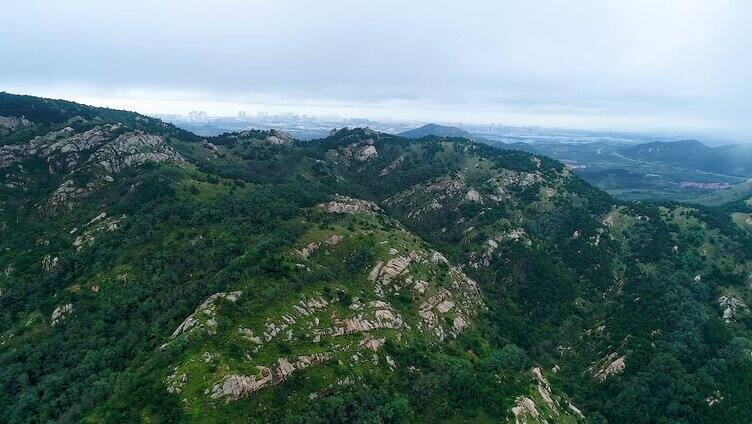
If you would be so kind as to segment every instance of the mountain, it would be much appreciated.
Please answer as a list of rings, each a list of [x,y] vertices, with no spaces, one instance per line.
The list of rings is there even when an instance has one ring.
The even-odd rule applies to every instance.
[[[453,126],[447,126],[430,123],[417,128],[400,133],[399,136],[412,139],[428,136],[447,137],[451,137],[473,139],[474,137],[468,132],[460,128]]]
[[[303,143],[280,131],[247,131],[203,138],[139,114],[0,93],[0,230],[0,422],[59,422],[747,422],[752,410],[751,314],[752,236],[743,224],[752,207],[741,202],[717,207],[620,202],[586,183],[557,161],[525,152],[499,149],[464,139],[431,137],[413,140],[360,128],[334,131],[326,138]]]
[[[712,148],[696,140],[681,140],[673,142],[653,142],[631,146],[620,149],[620,153],[626,157],[642,161],[667,164],[675,166],[694,169],[714,173],[747,177],[752,176],[752,145],[746,145],[742,144],[723,146]]]

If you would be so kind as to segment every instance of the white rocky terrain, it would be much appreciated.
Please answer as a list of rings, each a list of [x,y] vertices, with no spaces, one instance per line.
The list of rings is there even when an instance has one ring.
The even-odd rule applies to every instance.
[[[101,189],[114,179],[116,175],[127,169],[150,163],[166,163],[187,167],[187,163],[181,155],[168,145],[164,137],[137,131],[128,130],[123,124],[103,124],[82,132],[77,132],[70,126],[35,137],[26,143],[0,146],[0,172],[5,172],[9,177],[6,185],[10,188],[23,188],[25,170],[23,163],[30,160],[40,159],[46,162],[49,174],[63,180],[49,198],[46,207],[50,209],[71,208],[76,199],[86,196]],[[85,183],[77,182],[84,176],[89,180]]]
[[[386,241],[380,244],[385,251],[385,256],[376,259],[367,271],[364,283],[367,288],[344,305],[338,297],[313,291],[282,302],[275,310],[279,311],[253,323],[240,320],[238,326],[222,328],[230,322],[224,315],[231,314],[235,304],[242,300],[240,291],[212,295],[173,331],[171,340],[163,345],[163,349],[182,338],[201,342],[207,336],[231,337],[246,349],[245,363],[254,367],[255,373],[239,372],[229,365],[219,374],[211,377],[213,383],[201,389],[209,399],[230,402],[250,395],[262,389],[283,383],[290,374],[312,367],[333,363],[354,369],[361,366],[391,369],[399,365],[382,348],[387,339],[397,342],[419,334],[438,343],[448,338],[453,338],[472,324],[475,318],[485,308],[478,285],[453,265],[439,252],[408,247],[404,242]],[[319,258],[326,258],[333,249],[343,249],[344,242],[368,234],[359,229],[349,233],[324,235],[290,251],[291,260],[300,261],[298,269],[305,274],[315,267]],[[318,206],[325,214],[370,217],[381,212],[375,203],[336,195],[334,200]],[[172,370],[167,380],[169,391],[181,394],[185,382],[193,379],[187,363]],[[292,353],[265,360],[271,352],[279,352],[279,345],[301,346]],[[412,299],[409,307],[392,303],[400,296]],[[400,227],[398,240],[408,240],[416,238]],[[222,364],[222,358],[208,350],[204,356]],[[385,232],[384,237],[394,233]]]

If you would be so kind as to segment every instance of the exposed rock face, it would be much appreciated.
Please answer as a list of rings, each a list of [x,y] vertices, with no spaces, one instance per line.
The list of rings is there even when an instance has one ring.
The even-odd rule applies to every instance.
[[[47,158],[52,173],[67,172],[71,171],[80,164],[85,154],[92,151],[102,145],[109,136],[110,132],[116,127],[106,126],[108,127],[96,127],[80,134],[69,135],[72,131],[66,131],[70,128],[63,129],[63,139],[57,139],[59,132],[53,137],[46,140],[52,143],[43,145],[41,149],[42,156]]]
[[[167,386],[167,392],[171,394],[175,394],[180,393],[187,382],[188,378],[186,373],[179,373],[176,369],[173,373],[166,378],[165,382]]]
[[[594,371],[593,374],[594,378],[600,382],[602,382],[609,378],[610,376],[621,373],[625,369],[626,365],[625,358],[624,356],[620,356],[615,352],[607,357],[602,367]],[[593,368],[590,369],[593,371]]]
[[[217,322],[215,318],[216,314],[218,300],[222,299],[235,303],[242,294],[241,290],[231,292],[222,292],[216,293],[210,296],[197,308],[195,312],[184,320],[174,331],[171,337],[174,338],[183,333],[202,327],[206,327],[209,334],[216,333]]]
[[[419,259],[414,253],[413,255],[401,256],[389,259],[385,264],[381,261],[378,262],[369,273],[369,279],[374,282],[381,281],[379,282],[388,283],[395,278],[403,274],[413,260]]]
[[[79,251],[86,247],[90,246],[94,244],[97,233],[117,231],[121,223],[125,219],[125,215],[118,217],[107,217],[105,212],[102,212],[88,223],[84,228],[83,232],[74,239],[73,243],[73,247]]]
[[[383,349],[388,340],[397,343],[420,332],[436,342],[457,335],[468,328],[485,306],[476,283],[463,274],[459,268],[452,267],[441,253],[418,248],[417,239],[402,228],[400,232],[390,233],[379,228],[372,233],[383,248],[376,249],[380,257],[374,260],[368,279],[357,281],[357,291],[344,290],[333,284],[323,293],[308,290],[292,299],[280,299],[280,307],[270,308],[270,314],[264,317],[253,317],[230,330],[216,325],[224,312],[211,306],[221,293],[210,297],[173,332],[173,339],[201,328],[222,332],[223,340],[231,339],[244,349],[245,366],[239,369],[219,358],[214,362],[223,366],[217,376],[210,376],[212,382],[204,393],[211,399],[231,402],[284,381],[291,373],[330,360],[336,360],[339,367],[348,367],[358,372],[365,370],[377,372],[395,368],[398,364]],[[306,273],[317,268],[325,269],[323,264],[331,261],[321,251],[365,231],[348,227],[345,234],[320,234],[321,227],[316,229],[317,239],[306,238],[292,253],[309,265],[299,264],[297,272]],[[373,202],[337,196],[332,201],[317,207],[332,213],[355,213],[376,214],[380,210]],[[258,373],[248,373],[248,365],[257,367]],[[191,368],[187,366],[181,370],[193,378]],[[292,348],[296,359],[282,353],[290,354]],[[268,358],[277,358],[271,365]],[[336,248],[337,254],[346,247]],[[400,303],[393,301],[399,295]]]
[[[6,168],[13,164],[22,160],[28,156],[28,150],[26,146],[12,145],[6,146],[0,146],[0,168]]]
[[[272,129],[269,133],[265,140],[273,145],[279,145],[292,142],[295,139],[288,133],[280,130]]]
[[[473,188],[471,188],[467,193],[465,196],[465,199],[471,202],[482,203],[482,198],[479,192]]]
[[[290,362],[287,358],[283,357],[278,358],[275,364],[270,367],[258,366],[259,374],[255,375],[250,375],[233,374],[226,376],[223,380],[206,391],[212,399],[224,398],[227,403],[247,396],[263,388],[276,385],[286,380],[289,375],[296,371],[304,369],[312,365],[322,363],[329,359],[330,354],[326,353],[319,353],[317,354],[302,356],[298,356],[294,362]]]
[[[336,195],[333,201],[319,205],[319,207],[330,213],[362,214],[367,214],[372,215],[381,209],[373,202],[352,198],[345,196]]]
[[[527,397],[518,397],[515,405],[512,409],[512,413],[514,414],[515,418],[515,422],[518,424],[527,423],[526,414],[535,419],[537,419],[540,414],[536,407],[534,401]]]
[[[368,145],[361,150],[356,157],[357,160],[362,161],[367,161],[371,159],[376,158],[378,155],[377,149],[372,145]]]
[[[50,255],[46,255],[42,261],[42,267],[45,272],[51,273],[59,269],[59,258],[54,256],[54,258]]]
[[[530,370],[536,382],[537,396],[533,395],[523,396],[517,396],[515,407],[512,407],[511,411],[515,418],[515,423],[521,424],[526,423],[570,422],[574,418],[584,419],[585,417],[579,409],[564,399],[557,400],[553,394],[552,388],[539,367],[535,367]],[[566,410],[560,407],[566,405]]]
[[[69,127],[37,137],[25,144],[19,145],[0,146],[0,168],[6,168],[37,156],[47,161],[50,175],[64,175],[64,181],[51,196],[47,206],[51,209],[62,207],[72,207],[74,201],[100,189],[113,180],[113,176],[128,168],[142,165],[149,162],[169,163],[184,167],[188,163],[159,136],[137,131],[123,132],[123,124],[108,124],[95,127],[79,134]],[[88,182],[82,185],[76,183],[81,172],[87,175]]]
[[[397,365],[392,358],[380,352],[389,333],[399,341],[404,332],[416,329],[415,325],[439,339],[455,336],[465,329],[483,305],[478,287],[458,269],[450,267],[447,275],[449,282],[441,286],[430,279],[413,281],[411,266],[421,266],[422,270],[428,265],[448,263],[439,252],[427,252],[418,250],[377,262],[369,280],[374,284],[374,293],[396,294],[403,290],[413,291],[421,300],[412,311],[397,310],[387,299],[366,301],[353,298],[346,311],[341,310],[341,299],[328,299],[317,293],[302,297],[277,316],[267,318],[265,323],[259,327],[238,327],[235,333],[248,342],[247,360],[253,361],[262,349],[276,349],[274,343],[291,342],[298,344],[325,342],[333,350],[323,353],[319,351],[300,352],[296,360],[280,357],[273,365],[257,364],[258,374],[230,373],[205,391],[210,398],[231,402],[284,381],[291,373],[328,360],[337,355],[340,365],[351,366],[360,363],[378,365],[381,361],[393,369]],[[209,298],[173,332],[173,338],[206,325],[217,317],[215,299],[228,298],[227,294],[219,293]],[[338,242],[342,236],[330,237],[319,243]],[[309,254],[312,250],[310,244],[304,248]],[[405,313],[410,313],[410,324]],[[343,356],[349,359],[343,363]]]
[[[450,286],[437,288],[432,296],[424,297],[418,308],[418,314],[421,319],[420,325],[442,340],[448,336],[455,336],[468,325],[469,317],[474,315],[477,311],[483,308],[480,291],[475,282],[469,278],[457,268],[451,267],[448,274],[452,282]],[[446,263],[446,259],[438,251],[430,255],[424,252],[413,251],[405,255],[392,258],[386,262],[378,261],[369,274],[369,278],[374,284],[374,292],[378,297],[383,297],[388,293],[399,293],[403,288],[408,287],[420,295],[426,294],[431,288],[429,282],[422,280],[415,281],[408,276],[410,267],[430,262],[435,263]],[[444,328],[445,317],[452,317],[452,325],[448,328]]]
[[[420,219],[429,212],[442,209],[445,204],[452,203],[453,200],[462,200],[467,193],[464,179],[460,175],[453,177],[446,177],[438,178],[432,181],[416,185],[385,200],[386,203],[392,205],[399,205],[410,211],[406,216],[411,219]]]
[[[65,319],[73,312],[74,308],[72,303],[67,303],[69,304],[62,305],[58,307],[52,312],[51,317],[51,324],[54,326]]]
[[[148,162],[163,163],[171,163],[179,165],[186,165],[185,160],[171,147],[166,144],[163,137],[144,133],[140,131],[136,131],[123,134],[97,151],[89,158],[89,162],[94,164],[108,174],[117,174],[127,168],[142,165]]]
[[[8,117],[4,116],[0,116],[0,134],[5,134],[16,129],[20,126],[27,126],[32,123],[24,117],[14,117],[12,116]]]
[[[546,378],[544,377],[540,368],[536,367],[531,370],[536,380],[538,392],[543,400],[551,409],[554,413],[558,414],[557,406],[555,401],[553,399],[550,385]]]
[[[323,240],[323,242],[317,241],[312,242],[300,249],[295,250],[294,252],[303,259],[307,259],[310,255],[318,251],[322,244],[322,243],[330,246],[334,246],[338,244],[342,241],[342,236],[335,234]]]
[[[368,304],[370,317],[359,314],[357,316],[343,320],[334,317],[334,326],[326,331],[331,336],[338,336],[356,333],[367,333],[374,330],[383,329],[398,329],[403,326],[404,321],[400,314],[396,312],[393,306],[385,302],[375,301]]]
[[[719,297],[718,301],[720,306],[723,310],[723,318],[726,323],[730,323],[736,320],[737,315],[738,311],[742,309],[746,309],[747,307],[743,301],[737,297],[731,294],[726,294]]]
[[[212,151],[212,152],[216,153],[219,151],[218,147],[214,144],[205,140],[202,141],[202,146],[203,146],[207,149]]]
[[[532,245],[532,241],[527,235],[524,229],[520,228],[514,228],[505,233],[501,233],[486,241],[483,252],[479,254],[479,252],[472,252],[469,258],[469,265],[476,269],[483,267],[489,266],[493,259],[495,252],[499,246],[500,243],[508,240],[522,242],[528,246]]]
[[[26,144],[5,146],[0,147],[0,168],[6,167],[34,156],[38,156],[47,160],[51,173],[57,173],[71,170],[79,164],[83,153],[92,151],[105,141],[110,132],[119,127],[107,125],[102,127],[95,127],[83,133],[75,134],[72,128],[66,127],[58,131],[54,131],[42,136],[36,137]]]

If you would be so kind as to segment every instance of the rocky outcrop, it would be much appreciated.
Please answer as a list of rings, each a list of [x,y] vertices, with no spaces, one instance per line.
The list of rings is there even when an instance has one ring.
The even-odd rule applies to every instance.
[[[276,145],[281,145],[286,143],[290,143],[294,141],[294,139],[289,133],[279,130],[273,129],[269,131],[269,135],[265,139],[269,144]]]
[[[125,218],[125,214],[119,217],[107,217],[106,212],[102,212],[85,225],[82,233],[76,236],[73,242],[73,247],[78,251],[79,251],[94,244],[97,233],[115,231],[120,227],[121,223]],[[74,229],[71,233],[76,233],[79,229]]]
[[[181,392],[188,380],[188,377],[186,373],[179,373],[177,369],[165,379],[165,383],[167,386],[167,392],[171,394],[177,394]]]
[[[42,156],[46,158],[50,166],[51,173],[69,172],[75,169],[81,162],[85,154],[101,146],[108,138],[113,130],[118,128],[113,126],[97,127],[80,134],[72,134],[72,130],[68,131],[63,130],[66,136],[61,139],[49,139],[50,144],[44,144],[41,150]]]
[[[591,371],[594,378],[599,382],[603,382],[611,376],[621,373],[626,367],[625,356],[618,356],[617,352],[612,352],[605,360],[603,364],[600,368],[595,368],[591,367]]]
[[[539,394],[543,400],[553,412],[554,414],[558,415],[558,407],[552,396],[551,386],[547,380],[543,375],[541,369],[538,367],[534,367],[531,371],[536,381],[537,385],[537,389]]]
[[[339,367],[380,372],[397,367],[397,362],[383,350],[387,341],[398,343],[422,333],[435,342],[456,336],[467,329],[484,306],[478,286],[456,267],[452,267],[440,252],[418,249],[413,242],[418,239],[401,229],[389,238],[378,241],[380,256],[372,266],[367,279],[360,279],[347,289],[338,288],[337,282],[326,288],[325,295],[315,291],[308,292],[268,310],[275,311],[264,317],[249,316],[248,322],[242,322],[225,334],[226,327],[221,328],[223,340],[233,340],[242,351],[245,365],[238,368],[220,358],[214,362],[220,367],[219,377],[207,376],[212,380],[205,393],[211,399],[231,402],[282,382],[291,373],[329,360],[336,361]],[[348,228],[337,234],[326,234],[312,241],[308,237],[292,254],[308,262],[296,267],[303,276],[315,269],[326,269],[319,259],[324,259],[322,250],[362,232]],[[211,306],[221,293],[210,298],[173,331],[173,339],[202,328],[220,330],[216,323],[222,316]],[[378,206],[368,201],[336,196],[332,202],[317,206],[332,213],[378,213]],[[248,374],[248,366],[256,366],[258,373]],[[372,234],[380,238],[386,235],[374,229]],[[278,359],[269,366],[269,357]],[[192,378],[189,367],[183,370]],[[336,249],[338,254],[346,247]],[[194,336],[193,341],[202,340]]]
[[[515,423],[520,424],[527,423],[528,416],[534,418],[532,419],[537,419],[540,415],[535,403],[532,399],[523,396],[517,398],[515,406],[511,410],[515,418]]]
[[[42,260],[42,269],[48,273],[52,273],[59,269],[60,265],[59,264],[59,257],[53,257],[50,255],[46,255]]]
[[[334,200],[324,204],[320,204],[318,207],[330,213],[357,214],[364,214],[373,215],[381,209],[373,202],[360,199],[357,199],[345,196],[336,195]]]
[[[266,357],[270,351],[278,352],[275,343],[308,344],[312,350],[299,352],[296,361],[281,356],[272,366],[258,364],[258,374],[230,373],[205,391],[210,398],[229,402],[246,397],[260,390],[280,383],[294,372],[336,357],[341,366],[354,366],[360,362],[375,366],[382,363],[394,370],[397,362],[381,351],[389,336],[398,340],[411,330],[420,329],[440,339],[456,335],[470,325],[471,320],[483,306],[479,291],[474,282],[452,266],[447,272],[448,282],[441,286],[429,278],[424,280],[411,277],[411,266],[447,265],[446,258],[438,252],[411,251],[404,255],[392,257],[375,265],[371,273],[370,281],[376,286],[381,286],[385,293],[397,293],[402,290],[413,290],[422,301],[414,310],[398,310],[386,297],[382,300],[361,301],[355,296],[343,312],[340,298],[327,298],[317,293],[302,297],[276,317],[268,317],[262,326],[239,326],[235,333],[249,344],[245,360],[252,361]],[[173,338],[207,324],[216,318],[214,301],[226,294],[218,293],[208,299],[174,331]],[[418,328],[408,322],[405,314],[411,314],[411,320],[418,319]],[[309,254],[316,250],[310,244],[303,248]],[[327,346],[328,352],[322,353],[315,346]],[[338,241],[330,237],[319,243]]]
[[[747,306],[742,300],[732,294],[724,294],[719,297],[718,301],[720,306],[723,311],[723,318],[726,323],[730,323],[735,321],[740,310],[746,310]]]
[[[48,162],[50,172],[54,174],[72,170],[80,164],[83,154],[92,152],[106,141],[112,132],[119,129],[119,125],[107,125],[95,127],[82,133],[76,134],[72,128],[66,127],[60,130],[51,132],[43,136],[38,136],[25,144],[0,147],[0,168],[7,167],[15,163],[23,161],[33,156],[41,157]]]
[[[213,399],[224,399],[227,403],[247,396],[264,388],[279,384],[286,380],[288,376],[295,372],[306,368],[312,365],[319,364],[327,361],[330,357],[330,353],[318,353],[313,355],[299,356],[292,363],[285,357],[278,358],[275,364],[270,367],[262,366],[257,366],[259,373],[256,375],[250,375],[234,374],[228,375],[220,382],[208,389],[206,393]]]
[[[554,396],[552,387],[544,375],[540,367],[534,367],[530,370],[534,378],[537,393],[530,393],[516,398],[516,402],[511,411],[516,423],[520,424],[525,423],[573,422],[586,418],[582,412],[570,402],[560,396]]]
[[[508,170],[502,170],[499,175],[488,180],[487,183],[495,187],[494,193],[487,196],[492,200],[496,202],[502,202],[510,199],[510,188],[525,188],[541,182],[545,179],[543,175],[540,171],[531,172]]]
[[[471,188],[467,193],[465,196],[465,199],[471,202],[482,203],[482,198],[479,192],[473,188]]]
[[[342,236],[335,234],[328,237],[322,241],[317,241],[311,242],[305,246],[301,248],[294,251],[295,254],[299,256],[303,259],[306,259],[312,254],[319,250],[323,243],[330,246],[334,246],[338,244],[342,241]]]
[[[47,208],[52,210],[62,207],[72,207],[75,200],[102,189],[105,185],[113,180],[115,175],[129,168],[149,163],[169,163],[180,166],[186,166],[187,162],[161,136],[138,131],[123,132],[123,124],[108,124],[94,127],[78,134],[72,127],[66,127],[35,138],[25,144],[19,145],[0,146],[0,168],[7,168],[35,157],[46,160],[50,175],[63,175],[63,181],[49,198]],[[86,184],[77,183],[83,173]]]
[[[521,242],[528,246],[532,245],[532,240],[528,237],[524,229],[520,228],[515,228],[503,233],[499,234],[488,240],[484,243],[482,252],[471,252],[468,263],[472,267],[476,269],[489,266],[500,243],[506,241],[516,241]]]
[[[378,155],[377,149],[372,145],[368,145],[361,150],[356,156],[356,159],[360,161],[367,161],[376,158]]]
[[[211,151],[215,153],[217,153],[219,152],[219,148],[214,144],[205,140],[202,141],[202,146]]]
[[[74,308],[72,303],[68,303],[57,307],[53,311],[51,315],[51,325],[55,326],[56,325],[67,318],[73,312]]]
[[[470,318],[483,308],[483,304],[479,288],[476,283],[455,267],[450,267],[448,274],[451,284],[447,287],[432,288],[430,283],[425,280],[414,279],[409,275],[411,266],[429,263],[446,263],[446,259],[438,252],[434,252],[430,255],[425,252],[417,251],[411,251],[406,255],[394,257],[385,262],[379,260],[369,273],[369,278],[374,284],[374,292],[377,296],[382,297],[389,293],[397,294],[404,288],[412,289],[422,300],[418,307],[418,314],[421,320],[420,326],[442,340],[449,336],[455,336],[469,325]],[[451,326],[445,327],[448,318],[451,322]],[[429,291],[434,293],[429,295]]]
[[[29,126],[32,123],[24,117],[4,116],[0,116],[0,135],[5,135],[15,130],[19,127]]]
[[[467,188],[464,178],[460,174],[455,176],[438,178],[434,180],[416,185],[385,200],[386,204],[399,207],[405,211],[408,219],[420,219],[434,211],[440,210],[448,206],[457,206],[463,201],[469,200],[466,195],[470,194],[470,198],[476,198],[475,194],[481,195],[478,193],[472,193],[472,189]]]
[[[373,282],[389,283],[394,279],[404,273],[412,262],[420,259],[419,255],[414,252],[410,254],[389,259],[386,263],[379,260],[369,273],[369,279]]]
[[[216,333],[216,328],[218,324],[215,318],[217,309],[217,304],[219,300],[225,300],[233,303],[237,301],[243,293],[240,291],[234,291],[232,292],[222,292],[216,293],[210,296],[197,308],[195,312],[185,319],[174,331],[171,336],[173,339],[182,334],[202,327],[206,328],[208,333],[212,334]]]
[[[82,198],[98,190],[103,185],[93,180],[82,187],[77,186],[74,180],[66,180],[53,192],[48,201],[48,209],[55,209],[63,207],[72,208],[75,200]]]
[[[367,333],[374,330],[383,329],[400,329],[404,324],[404,320],[400,314],[396,311],[392,305],[382,301],[374,301],[368,303],[367,308],[368,316],[361,313],[353,317],[342,320],[335,316],[333,317],[334,325],[325,331],[329,336],[333,337],[357,333]],[[363,310],[365,309],[356,304],[356,309]]]
[[[88,161],[107,174],[117,174],[128,168],[142,165],[149,162],[158,163],[170,163],[183,166],[188,163],[174,149],[166,144],[163,137],[138,131],[124,133],[95,152]]]
[[[718,404],[724,400],[724,396],[722,395],[720,391],[715,391],[710,395],[705,398],[705,400],[708,406],[711,407]]]

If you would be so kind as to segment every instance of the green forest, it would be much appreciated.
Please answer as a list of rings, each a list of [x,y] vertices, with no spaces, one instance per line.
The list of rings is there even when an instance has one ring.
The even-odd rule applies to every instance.
[[[465,139],[433,136],[408,139],[362,128],[333,130],[327,138],[303,142],[278,131],[245,131],[204,138],[145,115],[0,92],[0,212],[0,423],[246,422],[267,423],[555,422],[560,423],[748,423],[752,415],[752,233],[752,198],[730,198],[721,206],[618,200],[580,179],[561,163],[541,155],[497,148]]]

